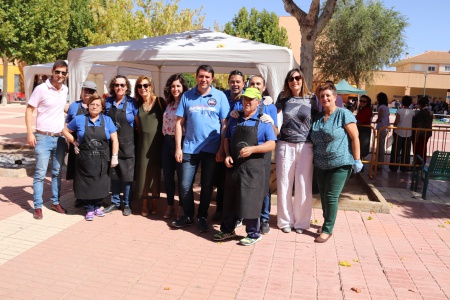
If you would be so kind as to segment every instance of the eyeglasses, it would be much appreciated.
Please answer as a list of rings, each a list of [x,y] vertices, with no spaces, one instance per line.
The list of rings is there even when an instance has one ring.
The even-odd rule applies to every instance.
[[[85,94],[91,94],[91,95],[95,93],[96,91],[97,90],[86,88],[82,89],[84,90]]]
[[[294,80],[299,81],[301,81],[302,77],[300,76],[294,76],[289,78],[289,82],[293,82]]]
[[[61,75],[65,76],[67,75],[67,71],[54,70],[54,72],[56,75],[63,74]]]
[[[135,86],[139,89],[144,88],[148,88],[149,86],[149,84],[138,84]]]
[[[114,84],[115,87],[119,87],[124,88],[126,87],[126,84],[116,84],[118,83]]]

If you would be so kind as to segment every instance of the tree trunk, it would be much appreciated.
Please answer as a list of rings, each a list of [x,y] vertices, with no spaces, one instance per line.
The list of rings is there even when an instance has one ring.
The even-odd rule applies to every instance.
[[[286,12],[287,12],[297,20],[300,27],[301,36],[301,42],[300,57],[301,69],[304,74],[308,88],[312,89],[313,83],[313,73],[315,54],[314,44],[318,36],[324,28],[333,15],[337,0],[327,0],[321,12],[320,7],[320,0],[311,0],[311,4],[308,13],[305,12],[296,5],[293,0],[282,0]]]
[[[1,105],[4,106],[7,104],[8,90],[8,66],[9,62],[8,58],[4,55],[2,56],[3,70],[3,97],[1,100]]]
[[[302,36],[300,54],[300,67],[305,77],[305,80],[309,89],[312,90],[313,84],[313,74],[315,54],[314,49],[315,40],[309,39],[308,41],[308,32],[305,30],[302,31]]]

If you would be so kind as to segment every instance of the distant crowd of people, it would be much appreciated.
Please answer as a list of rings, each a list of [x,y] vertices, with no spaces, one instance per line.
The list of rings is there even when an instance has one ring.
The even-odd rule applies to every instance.
[[[52,160],[51,209],[63,214],[68,211],[59,203],[63,159],[69,144],[68,155],[67,178],[72,179],[76,199],[86,210],[85,220],[90,221],[119,209],[125,217],[131,214],[130,202],[135,198],[140,200],[140,213],[144,216],[157,213],[163,175],[167,205],[162,218],[173,218],[172,227],[182,228],[196,223],[199,232],[209,232],[208,212],[213,191],[217,186],[216,211],[212,219],[220,222],[220,231],[212,236],[213,240],[219,241],[236,238],[235,228],[244,222],[247,235],[238,242],[243,245],[251,245],[261,240],[262,235],[270,232],[269,222],[271,205],[269,188],[272,150],[276,155],[277,195],[277,227],[284,233],[295,231],[298,235],[311,228],[313,181],[316,181],[322,204],[324,221],[314,242],[325,243],[332,235],[337,213],[339,196],[349,175],[362,169],[357,123],[364,122],[362,114],[355,118],[353,113],[337,104],[338,96],[334,84],[328,82],[318,87],[315,94],[308,90],[303,73],[297,67],[286,74],[282,91],[275,102],[267,95],[265,79],[259,75],[252,76],[245,89],[245,76],[238,70],[231,71],[228,80],[230,89],[224,93],[213,86],[214,70],[210,65],[200,65],[195,72],[196,86],[189,90],[185,78],[180,74],[171,75],[165,85],[163,98],[155,95],[153,81],[147,75],[137,78],[132,98],[130,81],[123,75],[114,76],[109,86],[110,97],[104,99],[98,95],[96,83],[88,81],[83,83],[80,100],[72,103],[64,116],[67,88],[63,83],[69,71],[65,61],[56,61],[52,69],[52,76],[35,88],[26,107],[27,142],[36,148],[36,169],[33,183],[34,195],[34,219],[42,219],[43,184],[50,156]],[[193,187],[194,177],[201,166],[199,207],[195,210]],[[37,110],[36,131],[32,131],[32,113]],[[102,209],[103,201],[111,192],[111,203]],[[282,113],[282,124],[278,125],[277,113]],[[175,207],[175,195],[178,188],[178,207]],[[132,198],[132,189],[137,195]]]

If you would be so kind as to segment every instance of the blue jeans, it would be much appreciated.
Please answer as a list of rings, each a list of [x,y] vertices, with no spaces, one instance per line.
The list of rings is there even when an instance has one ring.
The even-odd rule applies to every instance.
[[[84,205],[84,207],[87,213],[90,212],[94,212],[95,209],[99,209],[102,206],[103,198],[99,198],[101,199],[97,199],[83,200],[82,201]]]
[[[176,162],[175,157],[175,140],[174,136],[169,135],[165,135],[164,137],[162,149],[162,166],[163,174],[165,189],[167,197],[167,203],[170,207],[174,205],[175,188],[175,182],[174,178],[175,172],[177,173],[178,183],[178,190],[181,191],[181,181],[182,167],[181,163]],[[182,202],[180,198],[179,205],[182,206]]]
[[[192,192],[192,187],[198,165],[201,165],[201,184],[200,203],[197,216],[199,218],[207,218],[213,188],[214,174],[216,166],[215,153],[201,152],[197,154],[189,154],[183,153],[182,170],[182,181],[180,192],[180,198],[183,204],[184,215],[193,219],[195,212],[194,197],[189,197],[189,193]]]
[[[115,206],[120,206],[120,202],[121,202],[120,197],[120,193],[122,190],[123,194],[123,202],[125,206],[129,206],[129,202],[131,187],[132,182],[128,182],[116,180],[111,180],[111,194],[112,192],[111,199],[111,203],[117,205]]]
[[[36,165],[33,183],[33,188],[34,192],[33,196],[34,200],[34,209],[41,208],[43,203],[43,197],[44,181],[48,167],[50,156],[52,159],[52,179],[51,183],[52,195],[50,199],[53,204],[59,204],[61,181],[61,165],[62,167],[66,146],[66,141],[64,137],[53,137],[41,134],[36,134],[36,141],[37,143],[35,149]]]
[[[270,218],[271,200],[271,195],[269,190],[265,196],[264,194],[262,207],[261,214],[261,218],[260,216],[261,222],[268,222]]]
[[[270,184],[271,166],[271,162],[272,152],[269,152],[264,154],[264,163],[265,173],[263,185],[267,192],[264,194],[262,207],[261,214],[261,222],[268,222],[270,217],[271,203]]]

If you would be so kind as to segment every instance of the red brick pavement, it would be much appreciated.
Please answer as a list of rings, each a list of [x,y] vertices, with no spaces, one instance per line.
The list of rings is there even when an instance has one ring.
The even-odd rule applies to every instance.
[[[276,206],[272,207],[271,232],[258,243],[249,247],[238,246],[237,239],[216,243],[211,240],[213,232],[199,235],[195,226],[176,230],[171,228],[170,221],[162,219],[164,198],[158,209],[158,215],[147,218],[136,215],[124,217],[117,211],[91,222],[84,221],[82,211],[71,207],[73,199],[70,182],[63,180],[62,196],[64,203],[79,220],[31,248],[0,264],[0,298],[6,299],[308,299],[450,299],[450,223],[450,206],[444,203],[399,199],[388,196],[407,192],[407,176],[382,172],[373,182],[392,205],[390,214],[367,213],[351,211],[339,211],[334,235],[326,244],[317,244],[313,242],[317,225],[313,224],[310,230],[301,235],[294,233],[286,234],[276,229]],[[17,226],[22,226],[15,218],[32,208],[32,177],[17,179],[0,177],[0,260],[5,250],[5,241],[13,236],[2,230],[4,222],[16,222]],[[321,211],[314,208],[312,219],[322,223]],[[30,212],[28,223],[38,227],[42,221],[33,220]],[[238,235],[246,235],[243,227],[237,229]],[[4,108],[0,108],[0,125]],[[1,125],[1,135],[6,134]],[[47,209],[43,215],[50,217]],[[48,185],[45,190],[48,199]]]

